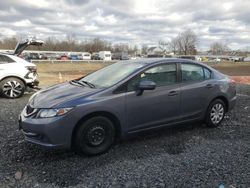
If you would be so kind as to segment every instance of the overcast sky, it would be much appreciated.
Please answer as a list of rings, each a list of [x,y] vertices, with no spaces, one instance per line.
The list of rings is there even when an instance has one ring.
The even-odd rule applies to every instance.
[[[134,44],[157,44],[160,39],[169,41],[179,33],[187,29],[193,30],[198,36],[199,42],[198,49],[207,49],[212,41],[221,41],[227,43],[231,49],[245,48],[250,46],[250,0],[166,0],[54,0],[0,0],[0,38],[16,35],[29,36],[35,36],[41,39],[49,37],[61,38],[65,39],[66,35],[73,35],[78,40],[83,40],[89,38],[97,37],[115,42],[128,42]]]

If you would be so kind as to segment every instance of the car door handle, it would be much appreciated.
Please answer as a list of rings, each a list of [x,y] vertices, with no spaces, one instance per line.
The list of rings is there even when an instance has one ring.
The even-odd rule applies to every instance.
[[[208,84],[204,87],[209,88],[211,88],[215,85],[211,84]]]
[[[170,91],[168,94],[168,96],[173,96],[178,95],[178,92],[176,91]]]

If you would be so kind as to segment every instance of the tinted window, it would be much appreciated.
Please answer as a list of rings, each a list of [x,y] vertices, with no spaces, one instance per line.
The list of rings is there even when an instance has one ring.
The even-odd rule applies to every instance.
[[[207,68],[203,68],[204,70],[204,78],[206,79],[210,79],[211,77],[211,73]]]
[[[9,57],[4,55],[0,55],[0,64],[10,63],[14,62],[14,60],[10,58]]]
[[[203,68],[201,66],[189,64],[181,64],[182,80],[183,81],[197,81],[202,80],[204,79],[204,75]]]
[[[164,86],[176,83],[177,82],[176,71],[176,65],[174,64],[168,64],[164,65],[160,65],[149,69],[140,74],[128,82],[128,91],[133,91],[141,80],[146,80],[155,82],[157,86]]]

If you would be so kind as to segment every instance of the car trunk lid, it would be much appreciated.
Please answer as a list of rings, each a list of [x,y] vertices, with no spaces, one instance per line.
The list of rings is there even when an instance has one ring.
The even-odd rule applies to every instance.
[[[42,40],[32,39],[27,39],[27,40],[23,42],[19,42],[16,46],[13,54],[18,56],[19,55],[23,52],[24,49],[31,45],[37,46],[41,46],[44,42]]]

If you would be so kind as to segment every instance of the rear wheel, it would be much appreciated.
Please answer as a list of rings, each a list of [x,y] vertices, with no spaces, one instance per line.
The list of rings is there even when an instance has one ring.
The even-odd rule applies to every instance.
[[[206,123],[208,127],[215,127],[219,126],[224,118],[226,110],[225,104],[222,100],[218,99],[212,101],[209,106],[207,111],[206,118]]]
[[[1,95],[2,95],[7,98],[11,98],[12,99],[17,98],[22,96],[25,90],[25,85],[23,81],[17,78],[11,77],[12,78],[7,78],[1,81],[0,84],[0,91]]]
[[[76,132],[74,140],[74,144],[75,148],[80,154],[93,155],[97,155],[105,152],[110,148],[114,141],[115,135],[115,129],[113,123],[108,118],[100,116],[96,117],[93,117],[82,123]]]

